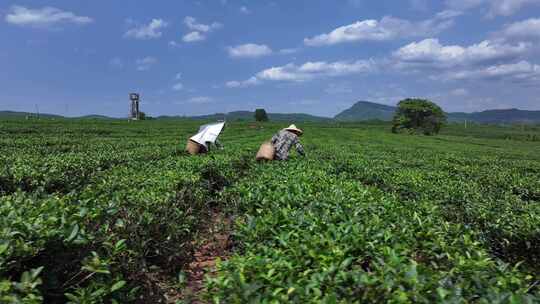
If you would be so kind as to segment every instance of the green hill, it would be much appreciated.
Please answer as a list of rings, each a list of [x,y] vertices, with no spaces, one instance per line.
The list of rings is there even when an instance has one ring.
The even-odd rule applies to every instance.
[[[540,111],[531,111],[515,109],[504,109],[500,110],[488,110],[480,112],[467,113],[461,112],[451,113],[447,113],[449,122],[462,122],[466,120],[471,122],[482,123],[492,123],[496,124],[511,123],[540,123]],[[335,120],[348,122],[359,121],[376,120],[391,121],[397,107],[390,106],[364,101],[359,101],[350,108],[342,112],[335,116]]]
[[[326,122],[334,120],[332,118],[316,116],[307,114],[297,113],[286,114],[276,113],[270,113],[269,115],[269,119],[273,121],[283,121],[294,122],[298,121],[299,122]]]
[[[116,118],[110,117],[103,115],[88,115],[76,117],[66,117],[61,115],[51,114],[39,114],[39,118],[44,119],[78,119],[87,120],[85,119],[92,120],[101,120],[118,119]],[[37,117],[36,113],[23,112],[11,111],[0,111],[0,119],[23,119],[27,117],[30,118],[35,118]]]
[[[505,109],[501,110],[488,110],[480,112],[468,113],[449,113],[448,116],[449,121],[460,122],[467,120],[479,123],[540,123],[540,111],[531,111],[515,109]]]
[[[0,111],[0,118],[6,119],[7,118],[21,118],[32,117],[36,117],[35,113],[24,112],[10,111]],[[54,118],[63,118],[63,117],[59,115],[49,114],[39,114],[40,119],[41,118],[47,118],[49,119]]]
[[[77,119],[82,119],[99,120],[105,120],[116,119],[118,118],[114,118],[102,115],[88,115],[79,117],[75,118]]]
[[[366,101],[359,101],[350,108],[340,113],[334,117],[335,120],[342,121],[348,121],[350,122],[355,121],[378,120],[388,121],[391,120],[395,112],[395,107],[370,102]]]
[[[350,108],[338,114],[333,118],[317,116],[300,113],[269,113],[268,116],[271,121],[296,123],[294,122],[328,122],[335,121],[350,122],[374,120],[391,121],[397,107],[365,101],[359,101]],[[514,109],[503,109],[499,110],[488,110],[480,112],[467,113],[461,112],[447,113],[449,122],[462,122],[466,121],[480,123],[504,124],[519,123],[540,123],[540,111],[533,111]],[[240,121],[254,121],[254,112],[248,111],[236,111],[228,113],[219,113],[207,115],[185,117],[177,116],[160,116],[156,119],[189,119],[215,121],[217,120]],[[0,111],[0,119],[23,119],[27,117],[36,117],[35,113],[10,111]],[[95,120],[118,119],[101,115],[88,115],[70,119],[91,119]],[[39,117],[43,119],[58,119],[67,118],[60,115],[50,114],[40,114]]]
[[[268,116],[271,121],[296,122],[319,122],[332,121],[332,118],[316,116],[307,114],[299,113],[269,113]],[[208,115],[197,116],[187,117],[187,118],[199,120],[222,120],[235,121],[239,120],[250,121],[254,121],[254,112],[246,111],[234,111],[236,112],[224,113],[219,113]],[[157,118],[163,118],[162,116]]]

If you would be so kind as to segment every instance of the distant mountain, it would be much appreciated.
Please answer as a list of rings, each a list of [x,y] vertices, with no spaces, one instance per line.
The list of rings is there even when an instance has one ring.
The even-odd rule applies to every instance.
[[[298,113],[287,114],[277,113],[269,113],[269,118],[272,122],[273,121],[296,122],[294,121],[303,122],[328,122],[333,120],[332,118],[326,117],[316,116],[308,114]]]
[[[76,119],[88,119],[103,120],[116,119],[118,118],[114,118],[102,115],[85,115],[87,116],[76,117]]]
[[[287,122],[327,122],[336,121],[349,122],[375,120],[387,121],[391,121],[397,107],[365,101],[359,101],[350,108],[338,114],[333,118],[323,117],[300,113],[268,113],[270,121]],[[467,121],[479,123],[492,123],[496,124],[511,123],[540,123],[540,111],[531,111],[515,109],[503,109],[501,110],[488,110],[480,112],[467,113],[461,112],[447,113],[449,122],[460,122]],[[254,121],[254,112],[246,111],[237,111],[228,113],[219,113],[208,115],[186,117],[176,116],[161,116],[155,118],[159,119],[180,119],[211,120],[246,121]],[[9,111],[0,111],[0,119],[23,119],[27,117],[36,117],[35,113]],[[119,119],[101,115],[89,115],[68,119],[96,119],[98,120]],[[69,118],[60,115],[48,114],[40,114],[38,117],[48,119],[67,119]]]
[[[540,111],[531,111],[515,109],[503,109],[501,110],[488,110],[480,112],[466,113],[461,112],[451,113],[447,113],[448,121],[453,122],[462,122],[466,120],[471,122],[484,123],[540,123]],[[390,106],[364,101],[359,101],[350,108],[336,115],[335,119],[339,121],[351,122],[356,121],[376,120],[391,121],[397,107]]]
[[[488,110],[480,112],[468,113],[448,113],[448,120],[456,122],[471,121],[479,123],[540,123],[540,111],[531,111],[515,109],[504,109],[500,110]]]
[[[334,118],[335,120],[349,122],[355,121],[378,120],[388,121],[392,119],[396,109],[396,107],[379,104],[366,101],[359,101],[350,108],[338,114]]]
[[[0,111],[0,118],[19,118],[34,117],[37,115],[34,113],[25,112],[7,111]],[[39,114],[40,119],[41,118],[63,118],[63,117],[59,115],[49,114]]]
[[[254,112],[246,111],[234,111],[236,112],[224,113],[219,113],[207,115],[185,117],[179,116],[159,116],[155,119],[184,119],[207,120],[221,120],[236,121],[240,120],[247,121],[254,121]],[[276,113],[268,113],[270,121],[299,122],[317,122],[332,121],[332,118],[315,116],[307,114],[297,113],[286,114]],[[97,120],[120,119],[118,118],[114,118],[102,115],[89,115],[77,117],[65,117],[60,115],[46,114],[39,114],[40,118],[55,119],[80,119]],[[18,118],[35,117],[35,113],[7,111],[0,111],[0,119],[13,118]]]
[[[316,116],[307,114],[297,113],[268,113],[268,116],[271,121],[298,122],[319,122],[332,121],[332,118]],[[220,113],[209,115],[187,117],[187,118],[201,120],[221,120],[236,121],[240,120],[249,121],[254,121],[254,112],[246,111],[234,111],[236,112],[224,113]]]
[[[111,119],[118,119],[102,115],[89,115],[77,117],[67,117],[59,115],[53,114],[39,114],[39,118],[48,119],[98,119],[102,120]],[[0,111],[0,119],[13,118],[27,118],[25,117],[33,118],[38,117],[36,113],[23,112],[9,111]]]
[[[228,121],[229,120],[248,120],[251,112],[237,111],[239,112],[223,113],[218,113],[205,115],[191,116],[173,116],[163,115],[155,118],[161,120],[168,119],[182,119],[205,120],[225,120],[226,117]]]

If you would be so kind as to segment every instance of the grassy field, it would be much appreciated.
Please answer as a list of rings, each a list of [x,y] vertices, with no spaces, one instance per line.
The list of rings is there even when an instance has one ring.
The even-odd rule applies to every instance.
[[[352,302],[433,303],[540,303],[540,127],[448,126],[440,136],[427,137],[391,134],[386,124],[306,124],[303,140],[308,158],[294,156],[287,162],[258,163],[253,160],[259,144],[285,125],[238,123],[229,124],[221,139],[226,149],[191,158],[182,151],[187,137],[198,129],[197,121],[151,121],[131,123],[122,121],[32,121],[8,120],[0,122],[0,303],[154,303],[202,301],[218,303],[348,303]],[[201,274],[194,274],[193,266],[203,249],[224,238],[227,245],[203,254],[218,257],[217,270],[200,283]]]

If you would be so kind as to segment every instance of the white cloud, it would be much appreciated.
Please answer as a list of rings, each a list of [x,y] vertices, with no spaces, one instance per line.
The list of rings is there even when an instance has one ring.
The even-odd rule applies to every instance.
[[[360,73],[369,72],[374,70],[374,61],[359,60],[354,62],[339,61],[330,63],[322,61],[312,62],[307,62],[300,66],[295,65],[291,63],[283,66],[270,68],[257,73],[256,77],[261,80],[282,81],[304,81],[324,77],[333,77]]]
[[[175,75],[175,80],[179,80],[182,79],[182,72],[181,74],[180,72]]]
[[[337,28],[329,33],[323,34],[310,38],[304,39],[304,43],[309,46],[322,46],[331,45],[348,42],[369,41],[385,41],[409,37],[425,37],[435,35],[452,26],[454,22],[452,18],[456,16],[456,13],[450,14],[450,11],[440,12],[435,18],[419,22],[413,22],[389,16],[385,16],[379,21],[371,19],[356,22],[352,24]]]
[[[184,85],[181,83],[179,82],[175,84],[172,87],[172,89],[175,91],[180,91],[184,89]]]
[[[188,98],[188,103],[200,104],[204,104],[213,102],[214,101],[213,98],[206,96],[196,96],[198,97],[193,97],[189,99]]]
[[[525,42],[513,43],[508,43],[503,40],[487,40],[469,46],[451,45],[442,45],[438,39],[426,39],[419,42],[414,42],[403,47],[394,52],[391,58],[388,62],[388,66],[404,72],[421,72],[431,80],[440,81],[471,81],[475,83],[479,81],[490,81],[497,80],[529,86],[540,82],[540,65],[532,63],[526,60],[532,53],[534,44]],[[449,93],[454,96],[461,96],[470,95],[466,89],[456,89]]]
[[[182,40],[187,43],[191,42],[195,42],[202,41],[206,39],[206,34],[223,27],[222,23],[214,22],[210,24],[206,24],[198,23],[194,17],[188,16],[184,18],[184,23],[191,31],[183,36]]]
[[[327,86],[324,91],[328,94],[334,95],[347,94],[354,92],[349,84],[341,83],[336,83],[338,84],[332,83]]]
[[[540,0],[490,0],[491,4],[490,15],[495,16],[499,15],[502,16],[508,16],[513,14],[521,10],[525,6],[531,4],[540,4]]]
[[[540,18],[533,18],[513,23],[506,25],[502,32],[502,35],[507,38],[540,38]]]
[[[378,69],[376,62],[372,60],[359,60],[357,61],[348,61],[326,62],[322,61],[316,62],[308,62],[299,66],[292,63],[282,66],[274,67],[263,70],[247,80],[243,81],[232,81],[225,83],[228,88],[238,88],[251,86],[259,84],[265,81],[301,82],[328,77],[336,77],[348,75],[374,72]]]
[[[195,31],[196,32],[191,32],[183,36],[182,40],[187,43],[192,42],[204,41],[206,38],[205,36],[200,33]]]
[[[467,96],[469,93],[470,92],[466,89],[462,88],[458,88],[451,91],[450,94],[454,96]]]
[[[136,69],[139,71],[145,71],[149,70],[152,66],[156,64],[158,61],[156,58],[152,57],[149,56],[141,59],[137,59],[136,62]]]
[[[169,25],[161,19],[154,19],[148,24],[133,28],[127,31],[124,35],[125,37],[144,40],[148,39],[152,39],[161,38],[162,34],[161,30]]]
[[[465,10],[475,8],[480,6],[487,5],[488,7],[488,16],[494,17],[495,16],[509,16],[517,12],[526,6],[532,4],[540,4],[540,0],[446,0],[446,5],[451,8],[461,10]]]
[[[444,78],[455,80],[475,79],[494,80],[506,80],[518,82],[532,82],[537,83],[540,79],[540,65],[534,64],[527,61],[522,61],[515,63],[495,65],[484,68],[473,70],[465,70],[447,74]]]
[[[452,45],[446,46],[441,44],[438,39],[426,39],[419,42],[414,42],[401,48],[393,53],[393,57],[397,60],[400,67],[421,67],[444,68],[466,65],[499,60],[508,60],[517,58],[526,53],[529,49],[530,44],[524,43],[513,45],[486,40],[480,43],[465,47],[457,45]]]
[[[252,77],[244,81],[230,81],[226,83],[226,87],[231,88],[243,88],[260,84],[259,78],[258,80],[257,77]]]
[[[246,44],[240,45],[233,47],[227,47],[227,50],[230,57],[237,58],[253,58],[265,56],[272,54],[272,49],[266,45],[261,45],[250,43]]]
[[[241,6],[239,10],[240,10],[241,13],[246,14],[251,14],[251,11],[245,6]]]
[[[222,27],[222,24],[217,22],[213,22],[212,24],[206,25],[208,24],[197,23],[196,19],[194,17],[188,16],[184,18],[184,22],[185,24],[190,30],[205,33],[218,29]]]
[[[442,19],[449,19],[461,16],[462,14],[463,16],[463,12],[458,10],[445,10],[438,13],[437,13],[436,17]]]
[[[279,50],[279,53],[282,54],[293,54],[298,52],[300,50],[297,48],[285,48],[287,49],[283,49]]]
[[[12,6],[8,14],[6,15],[5,20],[8,23],[20,26],[24,26],[47,27],[55,24],[66,23],[80,24],[81,25],[93,22],[92,18],[84,16],[78,16],[71,12],[65,11],[52,7],[46,7],[38,9],[32,9],[21,6]]]

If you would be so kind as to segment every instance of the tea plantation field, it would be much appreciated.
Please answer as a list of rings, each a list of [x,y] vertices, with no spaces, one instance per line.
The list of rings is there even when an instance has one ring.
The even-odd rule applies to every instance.
[[[430,137],[391,134],[387,124],[302,124],[307,159],[294,154],[288,162],[256,163],[253,158],[260,144],[285,125],[272,123],[256,126],[241,122],[229,124],[221,138],[226,149],[191,158],[182,151],[187,137],[198,129],[198,123],[189,121],[80,121],[72,120],[40,121],[0,120],[0,303],[160,303],[193,301],[215,303],[540,303],[540,127],[525,127],[449,126],[441,135]],[[226,259],[218,262],[217,272],[207,276],[203,290],[189,297],[187,271],[201,240],[208,236],[208,224],[217,212],[229,219],[231,245]]]

